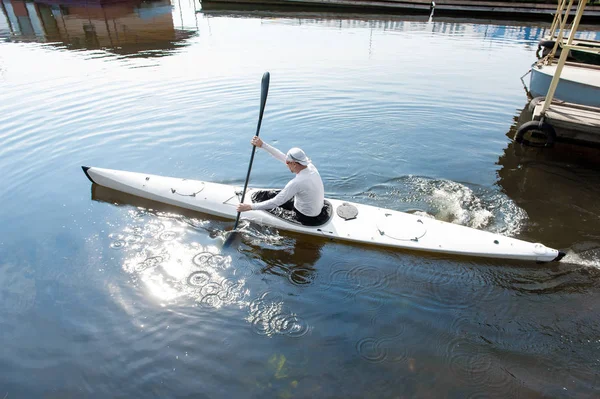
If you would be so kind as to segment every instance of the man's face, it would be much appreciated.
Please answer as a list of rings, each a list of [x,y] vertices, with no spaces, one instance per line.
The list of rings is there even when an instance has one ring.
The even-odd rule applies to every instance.
[[[287,161],[286,160],[286,164],[289,169],[292,173],[295,173],[296,163],[297,162]]]

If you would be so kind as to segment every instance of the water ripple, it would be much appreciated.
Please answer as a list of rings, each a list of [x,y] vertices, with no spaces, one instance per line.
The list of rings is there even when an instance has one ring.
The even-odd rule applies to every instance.
[[[287,275],[290,282],[295,285],[301,286],[313,284],[317,280],[318,274],[313,268],[301,267],[294,267],[290,269]]]
[[[206,272],[208,271],[196,271],[190,274],[187,279],[187,282],[190,286],[195,287],[202,287],[204,286],[210,281],[211,277],[210,273]]]
[[[512,379],[510,375],[497,366],[498,362],[490,351],[481,344],[474,342],[467,338],[460,336],[450,340],[445,349],[444,361],[448,364],[453,380],[460,386],[464,386],[468,388],[470,398],[485,397],[508,394],[513,391],[515,387]]]
[[[378,292],[385,291],[394,275],[385,274],[379,269],[375,267],[360,265],[356,266],[345,262],[337,262],[330,265],[331,272],[324,284],[326,290],[333,289],[340,290],[345,298],[354,298],[359,294],[363,295]]]
[[[250,312],[247,319],[251,324],[254,330],[257,334],[271,336],[276,334],[285,335],[292,337],[301,337],[305,335],[310,331],[310,327],[304,319],[293,313],[284,305],[281,294],[268,291],[258,296],[250,303],[249,310]]]
[[[408,359],[407,357],[406,346],[402,344],[403,329],[391,336],[373,337],[368,337],[360,339],[356,344],[356,350],[361,357],[369,362],[374,363],[390,362],[405,363]]]

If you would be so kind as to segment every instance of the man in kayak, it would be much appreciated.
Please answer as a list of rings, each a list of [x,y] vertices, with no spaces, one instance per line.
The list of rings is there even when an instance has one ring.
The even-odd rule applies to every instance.
[[[328,212],[324,204],[324,186],[317,169],[301,148],[292,148],[285,154],[255,136],[250,143],[267,151],[275,158],[286,164],[290,171],[297,175],[287,183],[283,190],[265,190],[254,195],[255,204],[239,204],[237,208],[238,212],[253,210],[272,210],[280,207],[282,211],[278,216],[288,219],[293,219],[305,225],[320,225],[328,219]]]

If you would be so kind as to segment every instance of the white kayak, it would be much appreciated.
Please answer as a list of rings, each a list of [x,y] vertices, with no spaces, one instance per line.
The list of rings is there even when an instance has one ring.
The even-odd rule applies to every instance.
[[[332,216],[321,226],[306,226],[283,219],[267,211],[250,211],[242,213],[242,218],[258,224],[273,226],[279,229],[339,240],[382,246],[451,254],[493,258],[528,260],[542,262],[559,260],[566,254],[538,243],[532,243],[468,227],[398,211],[333,199],[326,199]],[[82,167],[86,175],[93,183],[150,200],[229,219],[235,219],[237,215],[236,207],[240,202],[242,187],[201,181],[92,167]],[[258,189],[248,188],[246,195],[246,203]]]

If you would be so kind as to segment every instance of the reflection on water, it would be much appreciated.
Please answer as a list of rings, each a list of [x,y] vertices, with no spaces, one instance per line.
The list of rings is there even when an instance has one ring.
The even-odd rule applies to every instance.
[[[321,256],[321,250],[324,244],[323,240],[307,238],[303,240],[302,245],[298,245],[295,238],[288,235],[283,237],[278,234],[277,230],[269,227],[251,225],[243,230],[244,234],[244,242],[248,246],[242,250],[248,256],[254,259],[262,264],[261,272],[275,275],[287,278],[291,284],[302,286],[312,284],[318,278],[318,272],[315,266]],[[274,236],[278,239],[275,245],[271,244]]]
[[[104,49],[116,54],[152,57],[168,55],[172,51],[187,45],[186,41],[198,31],[198,21],[192,26],[184,26],[182,8],[192,8],[193,13],[200,10],[195,0],[186,3],[177,2],[172,4],[169,0],[95,0],[91,1],[43,0],[28,1],[20,0],[1,0],[0,4],[6,23],[5,31],[0,24],[0,39],[38,42],[64,46],[69,49]],[[469,33],[480,35],[491,40],[507,40],[534,41],[546,34],[547,26],[511,26],[507,21],[469,26],[474,30],[470,33],[468,24],[456,24],[454,19],[442,18],[424,17],[406,15],[388,19],[361,17],[354,15],[318,13],[310,10],[289,12],[274,6],[261,7],[230,4],[212,4],[201,10],[206,17],[230,17],[259,18],[265,24],[294,25],[306,27],[314,26],[340,29],[357,28],[381,29],[394,31],[421,30],[453,35]],[[577,37],[590,40],[600,40],[600,32],[593,32],[593,28],[582,25]],[[175,28],[174,15],[181,16],[181,28]]]
[[[499,159],[498,184],[509,197],[535,221],[544,220],[544,226],[535,223],[528,226],[530,233],[541,234],[541,240],[552,246],[563,248],[577,242],[563,261],[600,266],[600,235],[597,230],[600,219],[600,203],[597,199],[600,195],[600,150],[563,143],[557,143],[553,149],[542,149],[523,146],[511,141]],[[521,118],[528,118],[526,105],[507,133],[508,137],[513,138]],[[585,258],[596,259],[586,263]]]
[[[210,18],[228,17],[233,18],[257,18],[266,24],[280,24],[295,26],[341,29],[356,28],[383,29],[387,31],[427,31],[446,34],[457,34],[474,32],[485,38],[503,40],[537,41],[546,34],[551,22],[551,17],[547,23],[539,22],[531,23],[524,27],[522,22],[506,20],[500,21],[485,19],[485,23],[477,19],[461,19],[463,23],[457,24],[457,18],[435,17],[433,12],[427,16],[401,15],[380,14],[375,16],[369,14],[322,12],[315,11],[309,7],[299,7],[292,10],[286,6],[225,3],[214,3],[210,2],[202,5],[202,13]],[[594,25],[581,24],[576,37],[588,40],[600,40],[600,34]]]
[[[195,34],[191,31],[175,29],[172,13],[172,6],[169,0],[126,0],[79,2],[44,0],[29,2],[18,0],[1,0],[2,10],[7,19],[10,32],[6,38],[10,40],[39,42],[65,46],[69,49],[105,49],[120,55],[138,55],[149,57],[167,55],[171,51],[186,45],[186,40]],[[0,30],[0,39],[4,36]]]
[[[232,266],[232,252],[226,253],[219,245],[220,241],[203,245],[189,238],[198,238],[194,232],[198,229],[204,230],[209,221],[198,219],[201,214],[192,211],[173,213],[168,213],[171,207],[93,184],[92,189],[92,198],[97,201],[123,205],[135,206],[136,210],[129,211],[130,222],[119,232],[109,233],[110,247],[124,252],[123,270],[132,276],[132,283],[141,284],[146,291],[163,305],[191,300],[204,307],[218,309],[228,305],[248,310],[247,320],[257,334],[270,336],[274,334],[300,337],[309,332],[310,326],[299,316],[290,310],[281,294],[269,291],[256,294],[250,291],[245,280],[254,273],[250,263],[236,261],[236,266]],[[247,250],[240,251],[253,263],[265,262],[268,266],[259,271],[279,275],[280,271],[267,270],[275,265],[271,262],[279,263],[284,270],[289,270],[289,280],[295,284],[311,284],[310,274],[315,271],[312,266],[319,256],[318,248],[302,246],[297,247],[293,245],[275,250],[264,249],[263,259],[252,259],[255,252]],[[288,250],[295,251],[310,258],[302,257],[296,261],[284,262],[295,258],[285,256]],[[264,231],[262,235],[250,234],[248,242],[252,245],[260,237],[267,237]]]

